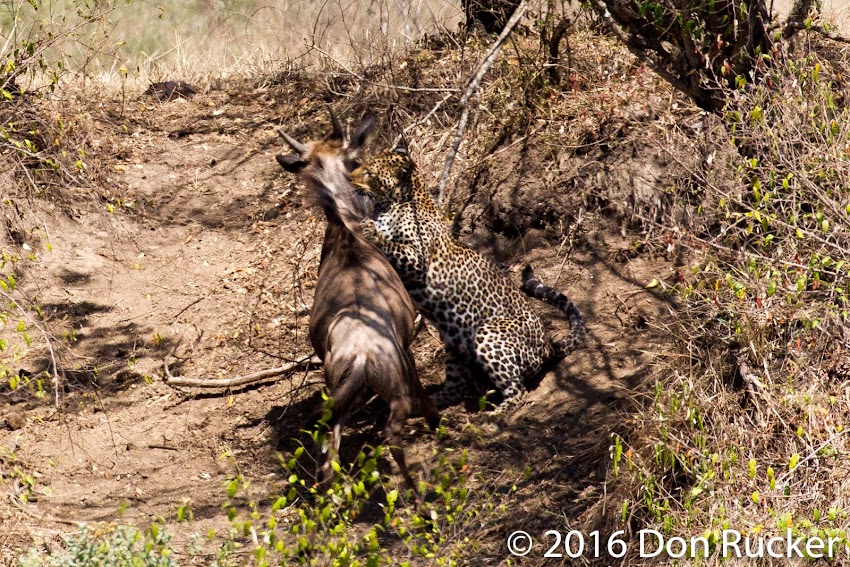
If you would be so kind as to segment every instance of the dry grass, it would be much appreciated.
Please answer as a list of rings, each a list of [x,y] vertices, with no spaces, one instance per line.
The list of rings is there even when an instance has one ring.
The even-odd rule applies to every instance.
[[[723,528],[750,534],[784,535],[787,528],[803,538],[836,534],[846,542],[848,525],[847,473],[850,364],[846,331],[850,226],[845,189],[850,185],[850,110],[841,102],[848,94],[840,82],[850,60],[842,49],[808,37],[809,48],[792,56],[785,54],[761,86],[733,93],[722,120],[704,119],[707,128],[696,147],[700,159],[669,197],[679,217],[667,219],[662,227],[668,248],[677,250],[680,266],[671,287],[682,302],[675,322],[666,329],[682,348],[660,366],[663,374],[629,421],[626,452],[621,464],[631,491],[632,526],[650,526],[670,536],[704,535],[716,543]]]
[[[76,13],[78,3],[74,0],[50,0],[37,3],[36,10],[25,0],[15,0],[0,7],[0,22],[9,32],[1,35],[14,40],[29,37],[37,27],[57,34],[71,27],[76,28],[73,40],[50,54],[84,76],[107,82],[131,80],[140,84],[175,77],[193,81],[232,76],[253,76],[280,66],[309,67],[333,60],[343,67],[366,68],[384,57],[388,50],[396,50],[426,35],[455,29],[462,15],[458,6],[447,0],[413,0],[364,2],[360,0],[330,0],[326,2],[293,2],[282,0],[242,0],[225,4],[202,0],[168,3],[112,1],[98,3],[94,10],[86,9],[82,17]]]

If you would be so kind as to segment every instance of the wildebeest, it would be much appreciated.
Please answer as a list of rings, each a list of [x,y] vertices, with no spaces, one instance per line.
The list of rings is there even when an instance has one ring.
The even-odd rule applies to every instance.
[[[331,461],[338,456],[342,425],[353,409],[366,401],[369,387],[389,404],[390,412],[385,429],[386,441],[408,485],[416,492],[401,446],[402,427],[410,415],[423,415],[432,429],[439,423],[440,415],[421,385],[409,347],[412,339],[415,313],[412,303],[400,279],[383,254],[365,239],[361,232],[360,221],[365,215],[365,201],[359,201],[348,175],[356,165],[356,156],[376,122],[374,115],[367,116],[347,141],[341,126],[331,111],[333,130],[325,139],[304,144],[280,131],[295,154],[277,156],[277,161],[287,172],[297,173],[310,192],[309,198],[321,206],[327,219],[317,284],[310,316],[310,340],[318,356],[323,360],[326,383],[333,399],[330,443],[322,474],[326,483],[332,478]]]

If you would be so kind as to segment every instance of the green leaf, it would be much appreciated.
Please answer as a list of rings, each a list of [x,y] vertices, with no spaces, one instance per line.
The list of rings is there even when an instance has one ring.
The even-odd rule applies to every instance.
[[[275,502],[272,507],[272,512],[276,512],[287,505],[287,498],[282,496],[278,498]]]
[[[389,505],[394,505],[398,498],[398,490],[395,489],[386,494],[386,500]]]
[[[790,471],[794,470],[797,466],[800,460],[800,455],[796,453],[792,455],[789,461],[789,471]]]

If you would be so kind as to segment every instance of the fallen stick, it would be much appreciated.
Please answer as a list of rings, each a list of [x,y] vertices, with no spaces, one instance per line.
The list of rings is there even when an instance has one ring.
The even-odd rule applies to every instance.
[[[173,376],[169,369],[167,358],[163,359],[163,364],[167,385],[203,388],[224,388],[241,386],[290,372],[296,369],[322,364],[321,360],[315,356],[307,356],[282,366],[230,378],[216,379],[197,378],[178,376]]]

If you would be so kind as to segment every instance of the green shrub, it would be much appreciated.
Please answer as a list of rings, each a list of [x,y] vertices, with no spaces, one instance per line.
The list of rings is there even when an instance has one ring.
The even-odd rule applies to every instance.
[[[224,506],[232,523],[230,541],[247,540],[252,548],[255,565],[324,565],[347,566],[408,565],[415,559],[424,560],[430,565],[460,565],[463,551],[469,551],[469,536],[479,528],[484,517],[506,511],[505,500],[514,493],[498,496],[485,486],[471,487],[481,480],[470,476],[467,450],[455,451],[449,448],[433,449],[432,458],[434,464],[418,487],[426,502],[419,507],[411,491],[399,490],[393,478],[379,473],[379,462],[389,454],[385,447],[364,448],[348,468],[333,462],[334,479],[327,489],[317,484],[314,474],[316,463],[303,446],[281,462],[288,476],[284,493],[262,506],[247,498],[247,508],[235,502],[248,486],[240,476],[230,479],[227,488],[228,499]],[[313,439],[321,446],[325,436],[317,429],[312,432]]]
[[[19,559],[18,567],[176,567],[177,563],[171,558],[170,537],[158,524],[154,524],[145,532],[131,526],[118,526],[107,530],[91,532],[88,528],[84,528],[80,534],[67,537],[60,552],[43,555],[33,550],[26,556]]]
[[[850,400],[842,394],[849,367],[846,327],[850,286],[850,108],[839,104],[840,92],[830,77],[839,73],[814,52],[778,60],[759,85],[744,84],[729,93],[724,117],[704,141],[702,166],[675,193],[687,201],[688,219],[667,228],[684,254],[673,290],[680,302],[677,318],[668,329],[682,349],[662,365],[663,374],[630,422],[624,439],[615,438],[616,469],[632,490],[625,507],[649,525],[667,534],[717,538],[720,529],[775,530],[790,528],[798,535],[832,533],[842,525],[841,515],[823,513],[831,508],[844,509],[848,503],[841,456],[848,450],[845,429]]]

